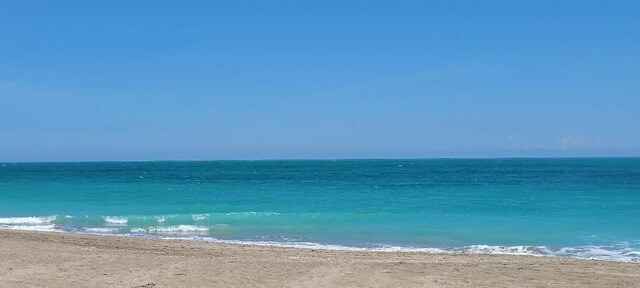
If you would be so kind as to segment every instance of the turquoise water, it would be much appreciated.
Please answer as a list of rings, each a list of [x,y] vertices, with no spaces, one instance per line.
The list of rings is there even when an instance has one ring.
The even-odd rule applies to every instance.
[[[348,249],[449,251],[546,255],[640,262],[640,158],[597,158],[591,159],[471,159],[291,161],[111,162],[57,163],[1,163],[0,168],[0,226],[11,229],[48,230],[82,233],[117,234],[145,237],[180,237],[215,241],[246,242],[275,245]]]

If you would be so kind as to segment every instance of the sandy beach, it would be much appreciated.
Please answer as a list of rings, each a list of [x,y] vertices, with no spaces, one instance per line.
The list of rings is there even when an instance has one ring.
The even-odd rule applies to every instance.
[[[150,239],[5,230],[0,230],[0,287],[640,287],[640,268],[638,264],[528,256],[406,253],[375,252],[330,251],[199,242],[195,241]]]

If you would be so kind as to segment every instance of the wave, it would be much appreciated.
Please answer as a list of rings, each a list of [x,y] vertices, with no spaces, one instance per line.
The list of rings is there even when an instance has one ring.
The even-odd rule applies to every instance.
[[[52,232],[63,232],[56,229],[55,225],[52,224],[48,225],[0,225],[1,230],[2,229],[20,230],[29,231],[33,231]]]
[[[355,251],[364,252],[368,251],[377,252],[413,252],[439,254],[487,254],[550,257],[572,258],[581,259],[636,263],[640,263],[640,250],[635,250],[630,248],[611,250],[603,246],[594,246],[566,247],[558,249],[552,249],[545,246],[507,246],[473,245],[448,249],[442,248],[387,246],[368,248],[309,242],[288,242],[266,241],[232,240],[223,240],[210,237],[202,237],[194,236],[192,237],[160,237],[163,239],[182,239],[197,240],[211,242],[244,245],[253,245],[289,248],[347,251]]]
[[[43,217],[16,217],[0,218],[0,228],[11,229],[15,230],[38,231],[44,231],[51,232],[56,231],[55,226],[53,223],[56,219],[56,216],[47,216]]]
[[[204,220],[208,218],[209,216],[209,214],[194,214],[193,213],[192,218],[195,221]]]
[[[550,256],[596,260],[603,260],[625,262],[640,262],[640,251],[632,248],[623,248],[607,246],[592,246],[564,247],[559,249],[555,249],[544,246],[501,246],[479,245],[472,245],[461,248],[461,252],[476,254],[493,254],[516,255],[545,256]]]
[[[224,215],[229,216],[240,216],[244,217],[259,216],[276,216],[281,215],[281,213],[275,212],[259,212],[249,211],[247,212],[234,212],[224,213]]]
[[[205,226],[189,225],[178,225],[174,226],[153,226],[148,228],[148,232],[151,233],[174,233],[195,232],[205,232],[209,231],[209,228]]]
[[[102,228],[83,228],[83,230],[87,232],[102,233],[115,233],[120,232],[120,229],[118,228],[109,227],[106,227]]]
[[[120,225],[124,225],[128,223],[128,219],[125,217],[107,216],[105,216],[104,219],[106,223],[111,224]]]
[[[214,237],[218,227],[234,228],[232,224],[227,225],[219,222],[216,217],[231,215],[235,217],[276,216],[280,214],[267,212],[239,212],[237,213],[223,213],[153,216],[72,216],[14,217],[0,218],[0,228],[18,230],[77,233],[104,235],[115,235],[137,237],[148,237],[168,239],[183,239],[225,243],[313,249],[361,251],[398,252],[452,253],[491,254],[545,256],[640,263],[640,243],[613,243],[609,246],[581,246],[556,248],[545,246],[507,246],[485,245],[480,244],[449,248],[414,247],[371,244],[366,247],[358,247],[327,243],[308,242],[303,239],[278,238],[272,241],[267,241],[263,238],[222,239]]]
[[[0,224],[13,225],[31,225],[46,224],[51,223],[58,217],[54,216],[46,216],[44,217],[16,217],[4,218],[0,218]]]

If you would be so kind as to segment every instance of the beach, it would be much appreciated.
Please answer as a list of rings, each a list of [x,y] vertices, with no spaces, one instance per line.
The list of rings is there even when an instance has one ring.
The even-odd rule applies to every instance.
[[[637,78],[640,61],[639,1],[388,1],[0,1],[0,136],[0,287],[595,287],[640,287],[640,82]]]
[[[0,230],[0,287],[640,287],[640,264],[631,263],[530,256],[467,254],[435,254],[411,252],[381,252],[320,250],[217,243],[183,240],[149,239],[115,236],[103,236],[8,230]]]

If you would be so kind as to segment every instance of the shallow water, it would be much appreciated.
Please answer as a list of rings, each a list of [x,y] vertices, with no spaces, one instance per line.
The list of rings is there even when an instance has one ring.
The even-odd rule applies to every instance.
[[[544,255],[640,262],[640,158],[588,158],[582,159],[447,159],[413,160],[262,161],[137,162],[33,163],[0,163],[0,225],[5,228],[141,236],[181,237],[217,241],[339,249],[450,251]]]

